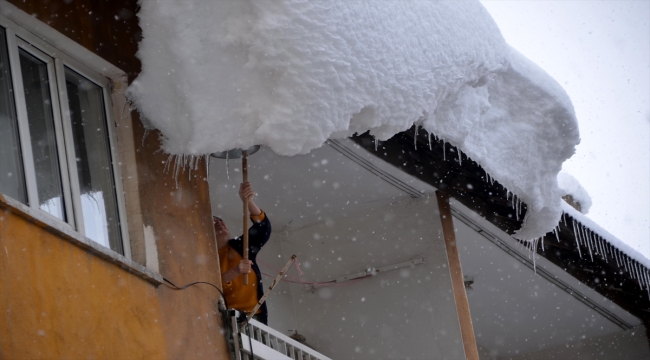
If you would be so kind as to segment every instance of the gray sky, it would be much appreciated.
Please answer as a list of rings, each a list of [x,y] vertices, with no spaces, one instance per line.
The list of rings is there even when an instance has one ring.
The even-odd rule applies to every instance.
[[[592,196],[593,205],[587,216],[650,259],[650,1],[591,1],[529,1],[481,0],[493,17],[508,43],[544,69],[562,85],[572,100],[580,127],[581,143],[576,149],[576,154],[564,164],[563,169],[573,175]]]

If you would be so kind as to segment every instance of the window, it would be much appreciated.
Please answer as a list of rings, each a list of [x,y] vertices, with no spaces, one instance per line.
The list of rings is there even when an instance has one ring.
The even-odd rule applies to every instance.
[[[127,235],[124,217],[123,195],[116,176],[119,172],[110,122],[108,80],[65,55],[50,51],[46,53],[37,47],[38,40],[21,38],[11,27],[0,26],[0,193],[15,199],[52,216],[93,240],[121,254],[125,254],[124,239]]]

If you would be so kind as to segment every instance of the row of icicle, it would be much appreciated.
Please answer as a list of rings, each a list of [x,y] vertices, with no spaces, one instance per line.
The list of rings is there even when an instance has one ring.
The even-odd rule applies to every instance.
[[[578,253],[581,259],[583,258],[581,246],[586,247],[589,252],[589,258],[593,262],[595,257],[600,256],[607,264],[610,259],[614,259],[618,268],[622,271],[626,271],[630,277],[638,282],[641,289],[645,289],[650,299],[650,269],[649,269],[620,250],[612,245],[600,235],[574,219],[569,214],[563,213],[560,221],[566,226],[567,224],[567,218],[571,220]],[[541,237],[522,243],[529,251],[529,260],[532,253],[533,266],[536,273],[536,259],[535,257],[538,244],[540,244],[544,252],[544,237]],[[521,201],[517,200],[517,204],[512,203],[512,208],[519,214],[521,207]],[[560,242],[559,234],[560,230],[560,223],[553,230],[556,240]]]
[[[580,257],[582,258],[582,253],[580,249],[580,244],[588,249],[590,258],[593,263],[594,256],[599,256],[608,263],[610,257],[615,260],[618,268],[627,272],[631,278],[637,280],[641,288],[645,288],[650,298],[650,270],[615,247],[598,234],[574,219],[565,213],[562,214],[562,221],[566,226],[567,222],[567,216],[572,221],[574,236]],[[553,230],[558,240],[559,225]]]

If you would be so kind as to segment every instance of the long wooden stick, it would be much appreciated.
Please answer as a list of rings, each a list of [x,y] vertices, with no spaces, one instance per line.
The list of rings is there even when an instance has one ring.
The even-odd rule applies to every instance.
[[[280,281],[282,277],[294,261],[296,259],[296,255],[292,255],[290,259],[282,269],[278,275],[265,293],[260,299],[254,308],[251,312],[247,317],[246,322],[242,325],[245,326],[259,309],[262,305],[273,289]]]
[[[469,360],[479,360],[477,348],[468,301],[465,289],[459,253],[457,248],[454,227],[449,200],[449,196],[446,192],[438,190],[436,192],[446,249],[453,291],[459,320],[462,339],[465,353],[465,358]]]
[[[249,241],[248,222],[249,214],[248,199],[244,197],[243,202],[243,256],[244,260],[249,260]],[[243,184],[247,184],[248,180],[247,150],[242,150],[242,162]],[[248,285],[249,281],[249,277],[247,273],[243,275],[243,284]]]

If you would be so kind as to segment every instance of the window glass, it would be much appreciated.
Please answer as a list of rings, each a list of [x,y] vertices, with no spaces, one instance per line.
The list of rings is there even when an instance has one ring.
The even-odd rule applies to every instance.
[[[45,63],[32,56],[21,49],[19,53],[26,105],[36,177],[39,204],[39,208],[61,219],[65,221],[65,214],[61,178],[57,148],[47,67]]]
[[[23,168],[22,166],[20,144],[18,132],[18,126],[15,108],[10,67],[8,57],[5,30],[0,27],[0,193],[4,194],[24,203],[27,203],[27,199]]]
[[[85,235],[91,239],[118,252],[123,253],[119,224],[115,187],[113,176],[102,88],[84,78],[75,72],[66,68],[65,76],[76,158],[77,174],[79,181]]]

